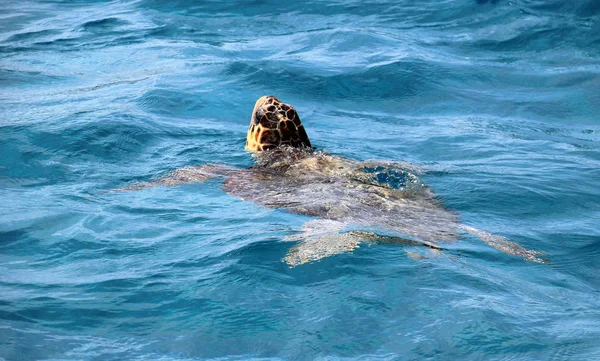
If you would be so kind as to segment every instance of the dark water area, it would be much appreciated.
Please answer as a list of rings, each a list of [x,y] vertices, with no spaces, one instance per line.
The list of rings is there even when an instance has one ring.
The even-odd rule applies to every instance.
[[[488,360],[600,360],[600,61],[600,0],[319,1],[70,1],[0,1],[0,360],[166,360],[229,359]],[[535,264],[500,252],[472,237],[450,244],[441,254],[418,260],[406,256],[408,248],[395,245],[363,245],[354,251],[290,269],[282,259],[293,244],[281,241],[311,219],[239,200],[220,189],[220,180],[127,192],[105,192],[138,181],[146,181],[179,167],[209,163],[248,167],[254,160],[243,148],[253,104],[261,95],[274,95],[297,108],[313,145],[336,155],[360,160],[375,159],[409,162],[429,169],[422,178],[467,225],[499,235],[544,253],[551,264]]]

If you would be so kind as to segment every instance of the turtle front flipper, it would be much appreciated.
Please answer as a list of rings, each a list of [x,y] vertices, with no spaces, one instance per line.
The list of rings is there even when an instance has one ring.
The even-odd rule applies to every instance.
[[[148,188],[163,186],[175,186],[188,183],[203,182],[213,178],[222,177],[226,177],[236,172],[242,171],[241,169],[231,166],[220,164],[213,165],[189,166],[177,169],[174,170],[161,177],[156,180],[147,182],[137,182],[128,186],[117,189],[117,191],[123,191],[142,190]]]
[[[283,241],[299,241],[299,244],[291,248],[286,255],[283,260],[287,264],[292,267],[320,260],[327,257],[347,252],[350,252],[359,247],[359,243],[398,244],[408,246],[423,246],[437,252],[443,249],[431,243],[412,240],[396,236],[382,236],[370,232],[356,231],[342,232],[347,225],[345,223],[331,220],[321,219],[316,219],[308,222],[303,226],[303,232],[299,234],[285,237]]]

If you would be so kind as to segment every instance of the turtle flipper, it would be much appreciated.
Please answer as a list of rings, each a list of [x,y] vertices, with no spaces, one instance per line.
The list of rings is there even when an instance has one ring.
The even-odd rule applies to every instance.
[[[337,221],[322,219],[315,219],[309,221],[303,225],[302,232],[303,233],[287,236],[282,240],[287,241],[299,241],[300,243],[289,250],[283,261],[291,267],[294,267],[306,263],[317,261],[326,257],[351,251],[357,248],[361,240],[347,233],[340,233],[347,225]]]
[[[177,169],[170,172],[154,181],[146,182],[137,182],[128,186],[117,189],[117,191],[123,191],[142,190],[148,188],[160,186],[174,186],[196,182],[203,182],[216,177],[225,177],[241,169],[235,167],[219,164],[213,165],[189,166]]]
[[[283,261],[291,267],[294,267],[306,263],[317,261],[330,256],[347,252],[350,252],[359,247],[359,243],[363,241],[361,238],[351,233],[333,233],[313,238],[305,239],[298,245],[289,250]]]
[[[321,219],[317,219],[307,222],[303,227],[303,232],[299,234],[285,237],[283,241],[300,241],[299,244],[291,248],[283,259],[291,268],[302,264],[317,261],[327,257],[347,252],[351,252],[358,247],[360,243],[397,244],[408,246],[423,246],[429,248],[435,252],[439,252],[442,248],[427,242],[416,241],[396,236],[382,236],[370,232],[356,231],[342,232],[346,227],[346,223],[331,220]]]
[[[510,241],[506,237],[491,234],[466,225],[460,225],[459,228],[468,233],[477,237],[490,246],[505,253],[518,256],[530,262],[541,263],[548,263],[547,259],[541,257],[543,254],[537,251],[528,249],[514,242]]]

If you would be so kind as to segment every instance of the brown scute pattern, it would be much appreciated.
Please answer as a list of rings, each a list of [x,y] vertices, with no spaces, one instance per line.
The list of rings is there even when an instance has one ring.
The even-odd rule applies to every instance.
[[[294,138],[294,134],[296,133],[296,127],[290,128],[288,124],[289,122],[290,121],[286,121],[284,122],[280,122],[278,126],[278,129],[281,135],[281,138],[286,139],[290,139]]]
[[[271,122],[275,122],[278,120],[274,119],[271,113],[268,114],[263,116],[260,120],[259,124],[264,127],[269,128],[270,128],[270,124]]]
[[[297,128],[293,121],[288,120],[284,122],[281,123],[286,127],[291,131],[294,132],[297,132]]]
[[[301,148],[301,147],[310,148],[312,147],[305,130],[295,109],[290,105],[283,103],[273,96],[266,96],[260,98],[256,103],[253,112],[250,126],[248,130],[246,145],[246,151],[254,152],[277,148],[282,145],[284,145]]]
[[[274,130],[266,130],[261,133],[260,139],[260,143],[263,144],[269,143],[270,144],[278,144],[279,142],[280,134],[278,131]]]
[[[286,113],[287,118],[293,121],[297,117],[296,113],[294,109],[288,109]]]
[[[294,123],[297,127],[301,125],[302,125],[300,120],[297,114],[294,109],[293,114],[293,118],[290,118]]]
[[[298,135],[300,140],[303,141],[309,142],[307,133],[306,132],[302,124],[301,123],[298,127]]]

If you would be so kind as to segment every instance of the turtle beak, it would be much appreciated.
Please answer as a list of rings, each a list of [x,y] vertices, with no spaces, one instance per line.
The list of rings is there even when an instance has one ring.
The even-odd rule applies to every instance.
[[[262,104],[266,101],[269,96],[263,96],[261,97],[257,100],[255,104],[255,108],[261,106],[262,106]]]
[[[266,101],[268,97],[266,96],[261,96],[256,102],[253,111],[252,116],[251,123],[257,125],[260,123],[260,120],[264,113],[263,105]]]

